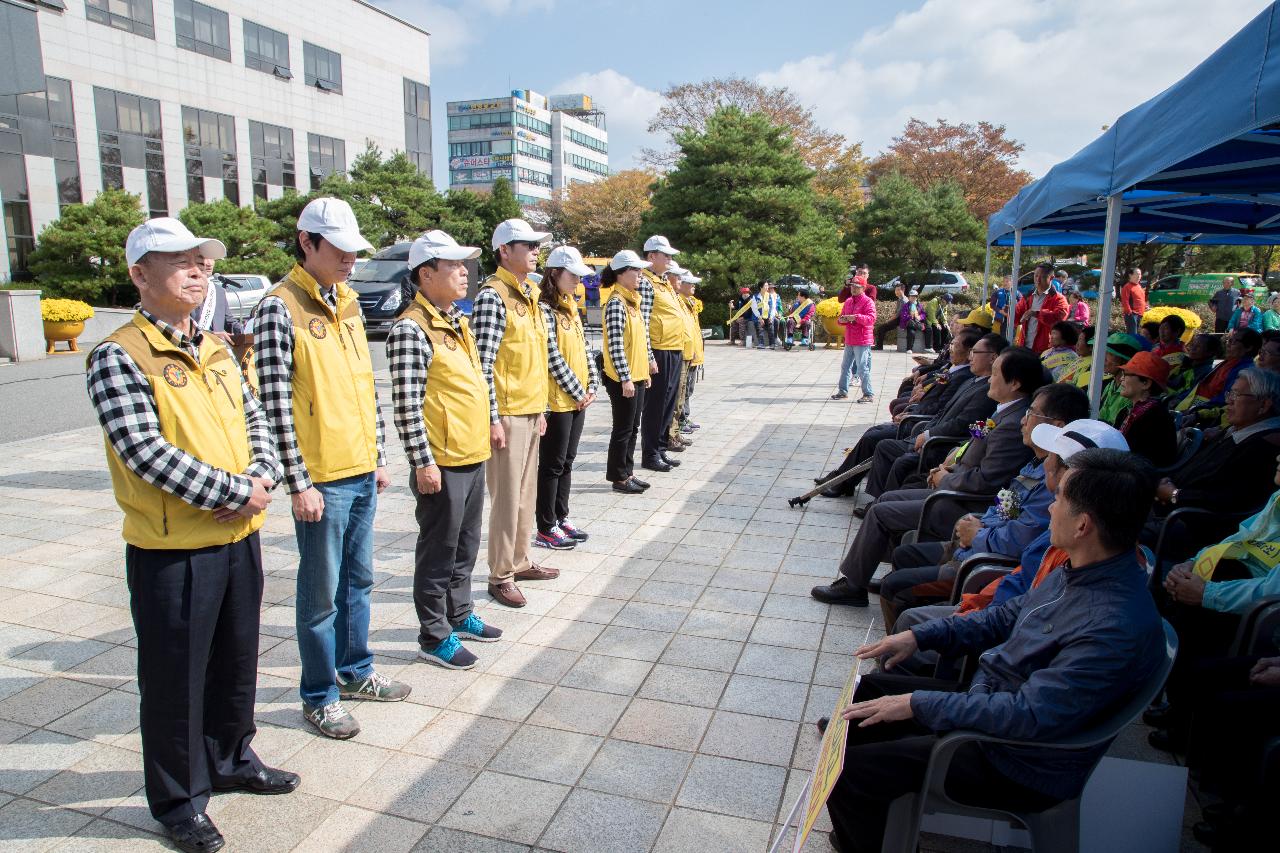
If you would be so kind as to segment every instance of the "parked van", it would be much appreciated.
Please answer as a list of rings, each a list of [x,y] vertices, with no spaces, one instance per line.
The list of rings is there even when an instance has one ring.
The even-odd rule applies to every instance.
[[[1251,273],[1218,273],[1185,274],[1166,276],[1156,281],[1149,291],[1148,298],[1150,306],[1181,306],[1199,304],[1205,304],[1212,295],[1221,288],[1223,279],[1230,277],[1235,279],[1237,287],[1252,287],[1262,289],[1262,281],[1260,277]]]

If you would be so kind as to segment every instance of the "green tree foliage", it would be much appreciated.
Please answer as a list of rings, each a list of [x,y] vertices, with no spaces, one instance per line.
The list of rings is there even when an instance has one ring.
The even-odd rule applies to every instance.
[[[260,215],[252,208],[238,206],[225,199],[206,204],[194,203],[183,209],[178,218],[196,235],[220,239],[227,246],[227,258],[217,263],[218,272],[261,274],[275,280],[284,276],[293,265],[292,255],[283,248],[288,238],[276,222]]]
[[[496,254],[492,248],[492,237],[494,230],[499,223],[512,218],[524,218],[522,207],[515,197],[509,179],[500,176],[494,183],[492,191],[484,197],[479,209],[484,228],[482,241],[475,244],[482,248],[481,264],[484,269],[490,271],[496,269],[497,263]]]
[[[948,181],[936,183],[923,190],[900,174],[886,175],[875,184],[870,202],[857,214],[854,234],[860,262],[868,263],[878,276],[887,278],[907,271],[922,271],[937,268],[968,269],[981,264],[984,250],[984,231],[982,225],[968,210],[962,190],[957,184]]]
[[[664,233],[683,253],[679,262],[707,277],[699,293],[706,303],[724,301],[735,287],[793,272],[832,286],[842,278],[847,263],[835,224],[820,213],[811,183],[813,173],[796,152],[790,134],[759,113],[745,114],[735,107],[725,107],[709,118],[704,133],[689,129],[676,137],[681,153],[675,169],[655,184],[651,209],[643,217],[643,234]]]
[[[121,190],[109,189],[97,195],[90,204],[74,204],[66,208],[60,217],[41,230],[36,247],[30,258],[30,268],[45,295],[80,299],[101,304],[104,300],[113,305],[129,301],[137,296],[129,277],[124,248],[128,233],[145,220],[139,197]]]

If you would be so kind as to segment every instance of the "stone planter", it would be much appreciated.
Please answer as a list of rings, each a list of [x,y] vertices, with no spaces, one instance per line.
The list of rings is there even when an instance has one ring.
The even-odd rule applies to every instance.
[[[80,352],[76,340],[84,331],[85,325],[84,321],[64,322],[43,321],[44,335],[46,342],[46,353],[51,354],[55,352],[55,344],[60,341],[65,341],[69,343],[69,352]]]

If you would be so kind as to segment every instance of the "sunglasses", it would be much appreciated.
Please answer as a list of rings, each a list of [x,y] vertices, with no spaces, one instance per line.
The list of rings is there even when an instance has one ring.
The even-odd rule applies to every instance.
[[[513,246],[522,247],[526,249],[533,250],[539,247],[538,243],[530,241],[512,241],[508,246]]]

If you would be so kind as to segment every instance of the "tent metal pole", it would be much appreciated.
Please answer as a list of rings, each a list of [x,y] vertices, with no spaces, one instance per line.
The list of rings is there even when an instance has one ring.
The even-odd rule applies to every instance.
[[[1106,340],[1109,332],[1117,254],[1118,235],[1120,224],[1122,195],[1118,193],[1108,197],[1099,289],[1099,301],[1095,322],[1095,332],[1089,388],[1089,396],[1092,416],[1097,419],[1099,411],[1106,352]]]
[[[1017,228],[1014,233],[1015,235],[1012,262],[1011,285],[1008,300],[1008,318],[1006,323],[1003,327],[1004,336],[1012,343],[1016,340],[1016,305],[1018,298],[1018,283],[1020,275],[1020,264],[1022,244],[1022,228]]]
[[[991,262],[991,245],[989,242],[986,247],[986,254],[984,268],[984,275],[983,298],[982,303],[984,306],[987,302],[989,293]]]

